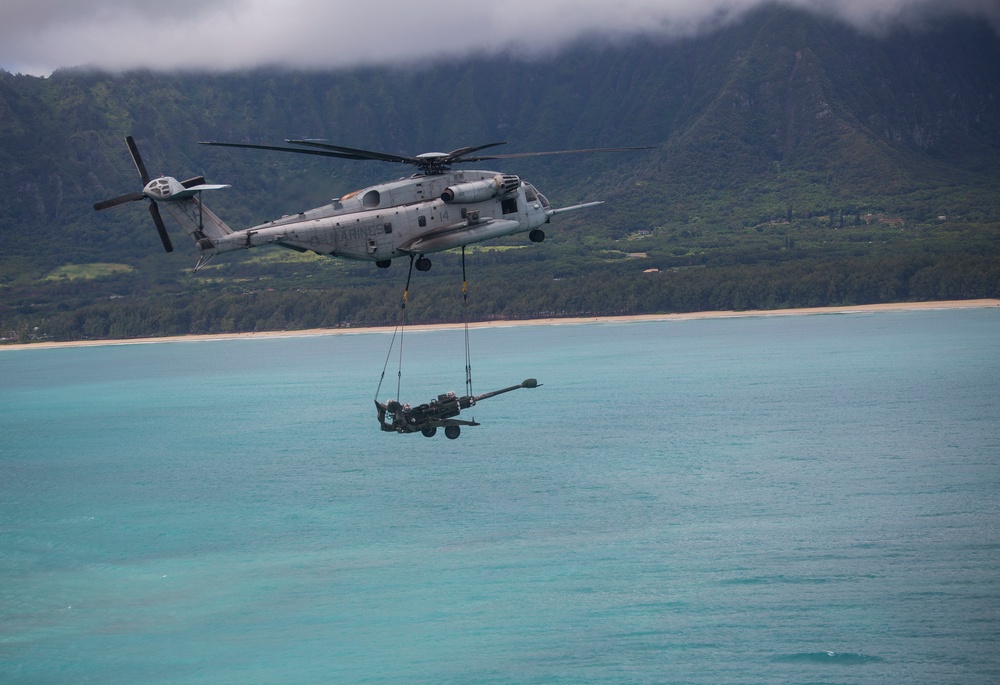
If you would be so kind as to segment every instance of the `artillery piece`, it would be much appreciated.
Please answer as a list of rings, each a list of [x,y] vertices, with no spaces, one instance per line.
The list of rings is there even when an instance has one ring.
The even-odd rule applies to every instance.
[[[540,385],[536,379],[530,378],[519,384],[502,389],[474,396],[458,396],[453,392],[442,394],[427,403],[412,407],[408,404],[402,404],[397,400],[389,400],[383,404],[375,400],[381,430],[386,432],[409,433],[421,432],[425,437],[433,437],[439,427],[444,427],[445,436],[452,440],[458,438],[461,432],[461,426],[475,426],[482,425],[474,420],[466,420],[455,418],[460,415],[461,411],[472,407],[482,400],[522,388],[534,388]]]

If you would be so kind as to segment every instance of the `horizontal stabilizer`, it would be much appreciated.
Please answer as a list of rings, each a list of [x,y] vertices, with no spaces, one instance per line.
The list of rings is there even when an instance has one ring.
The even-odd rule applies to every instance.
[[[188,188],[187,189],[191,191],[214,190],[218,190],[227,188],[232,187],[228,184],[203,184],[196,185]]]
[[[166,200],[173,201],[189,198],[202,191],[211,190],[218,190],[231,187],[230,185],[222,184],[200,184],[178,191],[172,192]]]

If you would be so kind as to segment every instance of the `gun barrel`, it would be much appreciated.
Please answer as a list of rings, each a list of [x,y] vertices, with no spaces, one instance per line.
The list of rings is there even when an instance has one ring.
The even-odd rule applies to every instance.
[[[476,402],[521,388],[533,388],[539,385],[536,379],[530,378],[517,385],[511,386],[503,389],[490,392],[475,396],[473,399]]]

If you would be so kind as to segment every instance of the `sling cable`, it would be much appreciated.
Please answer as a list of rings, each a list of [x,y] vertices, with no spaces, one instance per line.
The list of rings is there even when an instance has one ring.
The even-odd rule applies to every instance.
[[[397,335],[399,336],[399,358],[397,376],[397,385],[396,402],[398,403],[400,392],[403,351],[403,334],[405,329],[406,317],[406,307],[408,300],[408,293],[413,271],[414,261],[414,255],[410,254],[409,269],[406,284],[403,295],[400,313],[399,322],[395,327],[375,395],[375,403],[379,406],[378,398],[379,394],[393,349]]]
[[[462,250],[462,273],[463,315],[465,346],[466,394],[460,398],[453,392],[438,395],[436,399],[415,408],[400,402],[403,355],[403,343],[406,320],[406,308],[414,261],[412,254],[401,307],[400,320],[394,331],[375,396],[375,402],[380,426],[383,431],[403,433],[420,432],[429,437],[433,436],[439,427],[444,427],[446,436],[452,439],[457,438],[463,425],[478,426],[475,420],[468,421],[454,418],[464,409],[471,408],[480,397],[472,396],[472,378],[468,307],[468,287],[465,260],[465,249],[463,245]],[[399,340],[399,354],[396,398],[381,403],[378,398],[395,342],[398,333]],[[486,393],[491,396],[498,393]]]

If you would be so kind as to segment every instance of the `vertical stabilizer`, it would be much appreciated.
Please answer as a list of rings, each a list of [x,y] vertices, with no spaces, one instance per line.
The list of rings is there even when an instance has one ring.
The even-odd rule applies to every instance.
[[[211,210],[203,204],[197,196],[162,203],[167,212],[195,242],[201,252],[211,251],[220,239],[232,233],[232,229]]]

